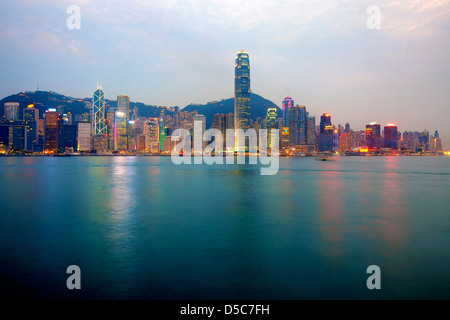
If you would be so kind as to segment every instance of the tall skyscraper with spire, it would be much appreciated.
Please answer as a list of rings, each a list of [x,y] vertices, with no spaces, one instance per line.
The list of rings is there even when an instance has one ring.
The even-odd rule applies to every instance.
[[[104,93],[102,90],[102,85],[97,82],[97,89],[94,93],[93,100],[93,119],[92,126],[93,130],[92,131],[93,135],[107,135],[107,127],[105,121],[105,102]]]
[[[250,66],[248,53],[244,50],[240,50],[237,54],[235,62],[235,95],[234,112],[235,130],[240,129],[247,130],[250,126]],[[235,150],[240,151],[248,150],[248,139],[243,138],[242,141],[236,137],[235,140]],[[243,150],[238,146],[243,146],[245,150]]]
[[[247,130],[250,126],[250,65],[248,52],[244,50],[240,50],[237,54],[235,62],[235,104],[234,108],[235,120],[235,129],[242,129]]]

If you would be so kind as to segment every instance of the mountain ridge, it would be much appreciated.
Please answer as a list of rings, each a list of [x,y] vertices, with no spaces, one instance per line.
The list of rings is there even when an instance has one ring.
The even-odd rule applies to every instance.
[[[64,113],[70,112],[74,115],[90,112],[89,106],[92,102],[92,98],[76,98],[68,96],[51,91],[28,91],[14,94],[5,97],[0,100],[0,118],[4,113],[4,103],[9,102],[18,102],[20,106],[19,112],[22,114],[24,108],[31,103],[39,110],[40,118],[43,114],[48,108],[56,108],[59,106],[64,106]],[[210,128],[214,120],[214,114],[219,113],[234,113],[234,98],[229,98],[203,104],[190,104],[179,110],[190,112],[196,111],[206,116],[206,126]],[[251,119],[256,120],[258,117],[265,118],[268,108],[276,108],[279,117],[281,114],[281,110],[275,103],[251,92]],[[150,105],[139,102],[130,102],[130,109],[133,111],[136,106],[138,111],[138,116],[145,117],[159,117],[163,108],[154,105]],[[106,99],[105,101],[107,109],[110,107],[117,108],[117,100],[112,100]],[[166,108],[165,113],[169,115],[173,115],[173,111]]]

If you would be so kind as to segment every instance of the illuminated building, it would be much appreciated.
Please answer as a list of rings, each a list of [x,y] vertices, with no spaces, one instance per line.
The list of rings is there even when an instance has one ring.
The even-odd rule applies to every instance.
[[[281,129],[281,148],[288,148],[289,146],[289,127],[287,126],[283,126]]]
[[[393,124],[387,124],[384,128],[384,147],[386,148],[397,149],[398,145],[398,132],[397,128],[398,127]]]
[[[115,124],[115,112],[113,111],[111,112],[107,112],[106,115],[107,134],[108,138],[108,149],[111,150],[115,150],[115,137],[114,132],[115,132],[114,128]]]
[[[235,122],[234,129],[240,129],[247,130],[250,126],[250,69],[249,56],[246,50],[240,50],[237,54],[235,62],[235,94],[234,117]],[[247,147],[247,143],[244,141],[236,141],[236,145],[242,145]]]
[[[333,136],[333,151],[337,151],[338,150],[339,136],[339,131],[338,129],[334,129]]]
[[[27,127],[27,144],[25,147],[26,151],[33,151],[33,146],[38,145],[38,128],[39,114],[39,110],[35,108],[35,104],[29,104],[23,111],[23,118]]]
[[[108,135],[104,134],[105,135],[96,135],[92,137],[92,149],[96,151],[98,153],[105,153],[108,151],[108,147],[109,143]]]
[[[83,152],[90,151],[91,149],[91,123],[87,122],[79,122],[78,125],[78,146],[77,148],[79,152]]]
[[[163,117],[160,117],[159,120],[159,151],[163,151],[164,149],[165,140],[166,134],[165,126],[165,122]],[[161,115],[164,116],[164,114]],[[205,121],[206,123],[206,120]]]
[[[129,105],[130,101],[128,96],[121,95],[117,97],[117,102],[118,108],[116,113],[115,122],[115,150],[122,151],[129,151],[129,143],[128,139],[129,127],[128,120],[129,122]]]
[[[437,152],[441,152],[443,151],[442,146],[442,142],[439,136],[439,135],[438,131],[435,131],[434,140],[434,147]]]
[[[294,100],[289,96],[288,96],[283,100],[282,105],[282,115],[283,125],[285,126],[289,126],[289,111],[293,106],[294,108]]]
[[[228,114],[215,114],[214,117],[214,122],[212,126],[212,127],[221,131],[223,138],[223,142],[225,147],[226,145],[226,129],[233,129],[234,127],[234,114],[230,113]]]
[[[366,125],[366,144],[369,149],[375,149],[380,148],[381,144],[381,127],[377,122],[373,122],[368,125]]]
[[[133,120],[129,120],[127,126],[127,142],[128,140],[127,146],[127,150],[130,151],[134,151],[136,150],[135,135],[135,121]]]
[[[329,152],[333,151],[333,142],[334,128],[331,123],[331,117],[328,113],[324,113],[321,117],[320,127],[319,146],[319,150],[323,152]]]
[[[207,141],[203,141],[203,135],[206,130],[206,118],[205,116],[200,114],[196,114],[195,116],[194,114],[194,122],[198,121],[201,122],[202,129],[201,134],[202,148],[205,148],[208,144],[208,142]]]
[[[159,133],[160,128],[159,119],[157,118],[150,118],[149,120],[144,123],[144,129],[143,127],[145,138],[145,150],[151,153],[158,153],[159,151],[160,131]]]
[[[45,114],[45,136],[44,151],[48,153],[53,153],[58,152],[59,148],[59,125],[60,121],[58,112],[54,109],[49,109]]]
[[[316,143],[316,134],[315,117],[313,116],[307,116],[307,135],[306,133],[307,139],[307,144],[310,145],[315,145]]]
[[[4,117],[9,121],[19,121],[19,108],[20,104],[16,102],[6,102],[4,105]]]
[[[278,116],[276,108],[268,108],[266,117],[267,127],[267,147],[270,148],[272,147],[271,143],[272,139],[272,130],[274,129],[278,129],[278,120],[277,116]],[[279,138],[277,135],[277,139]]]
[[[103,135],[103,136],[107,134],[107,127],[105,121],[105,102],[104,93],[101,85],[97,85],[97,89],[94,93],[93,100],[93,119],[92,123],[93,127],[92,132],[93,135]]]
[[[307,143],[307,136],[306,138],[307,130],[307,114],[305,106],[300,106],[296,105],[298,106],[292,107],[289,111],[289,137],[291,146],[304,145]]]

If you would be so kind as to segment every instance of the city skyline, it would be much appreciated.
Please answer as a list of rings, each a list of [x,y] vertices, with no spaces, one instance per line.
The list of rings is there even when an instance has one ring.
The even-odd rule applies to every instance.
[[[41,89],[80,97],[91,96],[91,84],[86,78],[102,78],[106,99],[114,99],[117,94],[127,94],[132,100],[154,105],[177,105],[181,107],[193,102],[200,103],[233,96],[232,85],[233,70],[229,66],[237,50],[244,47],[252,57],[252,90],[280,106],[287,90],[297,104],[304,105],[316,119],[324,112],[332,113],[335,123],[351,123],[354,128],[363,128],[369,122],[396,123],[401,131],[422,130],[438,130],[445,146],[450,145],[450,130],[445,120],[450,116],[448,86],[450,74],[448,60],[449,44],[447,35],[450,7],[445,1],[420,1],[408,5],[393,1],[379,3],[381,14],[381,30],[369,30],[366,25],[368,4],[339,2],[318,4],[289,1],[281,3],[269,1],[262,5],[251,1],[242,6],[237,0],[224,3],[196,1],[191,2],[177,1],[149,3],[138,1],[130,9],[116,0],[103,5],[96,1],[34,1],[6,1],[0,4],[3,15],[0,23],[2,54],[2,96],[22,91]],[[81,11],[81,30],[70,30],[66,27],[67,7],[72,4],[79,6]]]

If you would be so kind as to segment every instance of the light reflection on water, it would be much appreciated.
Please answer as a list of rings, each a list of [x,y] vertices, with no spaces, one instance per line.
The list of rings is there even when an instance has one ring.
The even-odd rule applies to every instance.
[[[17,287],[27,287],[29,296],[73,297],[57,284],[65,282],[64,274],[59,272],[68,264],[79,264],[84,272],[86,285],[81,298],[156,298],[161,299],[208,298],[282,299],[329,298],[449,298],[450,234],[449,206],[450,174],[449,158],[361,157],[339,158],[331,163],[298,158],[281,159],[279,173],[274,176],[261,176],[258,165],[208,166],[204,165],[174,166],[169,158],[149,157],[103,157],[43,158],[27,157],[22,158],[0,158],[0,201],[2,208],[0,219],[0,255],[3,275],[12,279]],[[382,268],[384,285],[382,292],[371,292],[365,288],[366,269],[369,264],[378,264]],[[45,273],[48,281],[41,280],[35,275]]]

